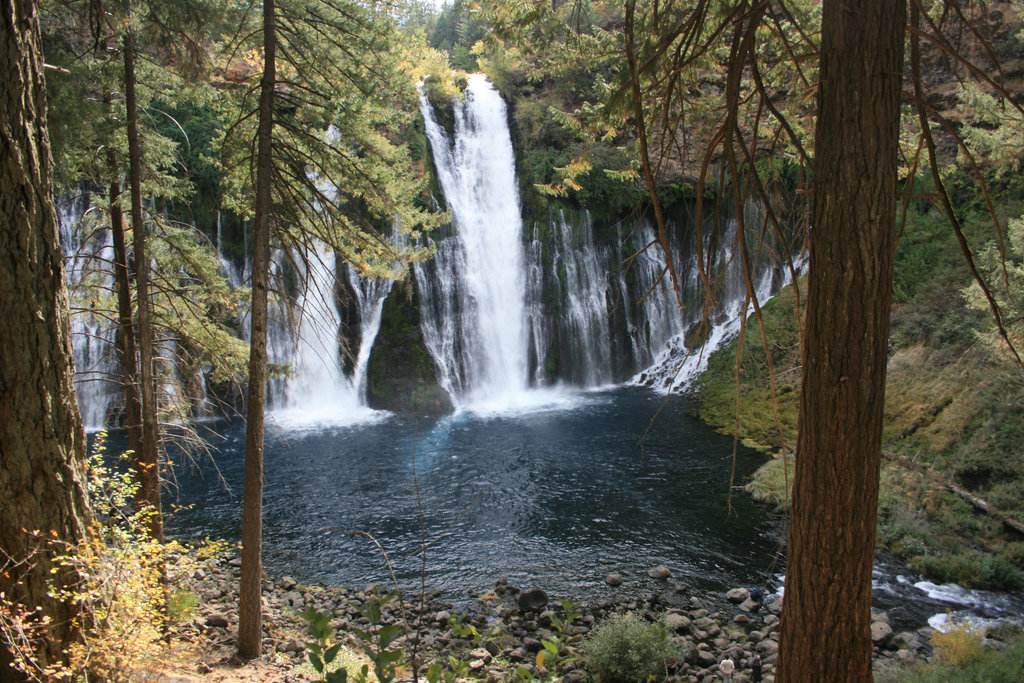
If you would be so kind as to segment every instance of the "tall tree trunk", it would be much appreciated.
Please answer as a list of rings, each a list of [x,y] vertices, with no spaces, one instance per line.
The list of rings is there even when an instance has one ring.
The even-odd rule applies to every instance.
[[[274,91],[276,83],[275,62],[276,54],[275,9],[273,0],[265,0],[263,5],[264,33],[264,70],[262,75],[257,140],[256,194],[255,219],[252,234],[252,292],[246,447],[244,480],[242,531],[242,558],[239,605],[238,655],[244,659],[253,659],[261,654],[262,634],[261,587],[263,454],[264,446],[264,419],[266,395],[268,289],[272,200],[272,151]]]
[[[46,101],[38,11],[34,0],[3,0],[0,34],[0,73],[5,74],[5,87],[0,90],[0,134],[4,149],[0,170],[0,310],[4,315],[0,330],[0,565],[25,559],[37,546],[41,550],[26,567],[0,569],[0,593],[31,610],[38,606],[51,621],[48,641],[41,645],[41,661],[53,663],[64,659],[63,651],[77,636],[77,606],[51,598],[50,581],[67,585],[77,580],[66,568],[54,567],[51,548],[31,538],[23,529],[36,530],[73,545],[84,539],[89,516],[84,474],[85,436],[74,393],[68,303],[53,195],[50,145],[46,126]],[[13,656],[6,643],[0,643],[0,681],[21,681],[24,677],[9,667]]]
[[[109,186],[109,212],[113,245],[114,272],[118,303],[118,344],[121,358],[125,406],[125,426],[128,434],[129,446],[134,453],[142,453],[142,421],[141,400],[139,395],[137,351],[132,312],[130,274],[127,252],[124,217],[118,199],[121,193],[119,171],[113,151],[108,154],[108,164],[112,179]]]
[[[905,3],[901,0],[824,1],[814,165],[813,214],[801,405],[780,649],[779,681],[868,681],[872,680],[870,624],[871,578],[874,553],[893,260],[899,109],[902,82]]]
[[[134,454],[133,465],[139,488],[135,502],[139,509],[149,507],[153,512],[149,520],[149,531],[153,538],[159,540],[163,538],[161,509],[157,413],[155,391],[154,346],[149,289],[149,271],[141,190],[142,151],[138,133],[135,64],[136,48],[134,29],[128,27],[123,38],[124,78],[129,156],[129,190],[130,194],[138,312],[138,340],[140,363],[140,389],[142,413],[142,435],[140,449]]]

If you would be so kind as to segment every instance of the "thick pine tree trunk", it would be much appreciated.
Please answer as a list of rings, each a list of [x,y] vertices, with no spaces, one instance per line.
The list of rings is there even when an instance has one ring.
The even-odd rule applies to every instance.
[[[140,363],[139,380],[142,414],[142,431],[140,449],[133,454],[133,467],[139,488],[136,498],[137,509],[149,508],[154,512],[149,520],[149,531],[154,539],[163,540],[160,488],[158,430],[154,360],[154,346],[149,289],[149,269],[141,192],[142,149],[138,134],[135,67],[136,45],[134,30],[128,27],[123,38],[124,79],[129,153],[129,181],[136,280],[138,319],[138,343]]]
[[[85,536],[88,513],[84,471],[85,437],[74,394],[69,314],[52,183],[52,163],[46,127],[46,102],[38,12],[33,0],[3,0],[0,33],[0,71],[6,78],[0,93],[0,137],[4,141],[0,167],[0,309],[3,315],[0,333],[0,564],[24,559],[37,545],[24,531],[36,530],[73,545]],[[0,593],[30,608],[38,606],[54,623],[40,653],[44,661],[61,661],[62,651],[77,637],[75,605],[49,598],[49,581],[72,582],[76,579],[64,570],[52,575],[52,550],[44,545],[31,566],[0,572]],[[0,645],[0,681],[20,681],[23,677],[10,668],[11,654],[5,645]]]
[[[871,579],[875,541],[886,362],[892,282],[899,109],[902,79],[905,6],[903,0],[865,0],[854,2],[824,1],[815,149],[813,209],[802,393],[780,649],[779,681],[868,681],[872,679],[870,625]]]
[[[276,56],[275,9],[273,0],[265,0],[263,5],[264,15],[264,69],[261,82],[257,144],[255,220],[252,235],[253,246],[251,322],[246,447],[244,480],[242,531],[242,560],[239,603],[238,655],[244,659],[252,659],[260,656],[262,649],[261,575],[262,533],[262,493],[267,350],[268,288],[272,199],[272,151],[274,90],[276,83],[275,62]]]

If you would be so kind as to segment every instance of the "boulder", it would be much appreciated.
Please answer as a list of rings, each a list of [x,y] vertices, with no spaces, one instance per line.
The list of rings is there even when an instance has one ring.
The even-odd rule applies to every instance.
[[[284,593],[281,597],[281,602],[296,610],[302,610],[305,604],[305,601],[301,593],[295,590]]]
[[[671,576],[671,571],[667,567],[663,565],[659,565],[648,570],[648,574],[651,578],[664,580]]]
[[[280,583],[281,588],[286,591],[290,591],[297,586],[297,581],[293,578],[289,576],[285,576],[281,578]]]
[[[226,617],[219,613],[215,612],[208,615],[205,621],[207,627],[213,627],[228,628],[229,623]]]
[[[669,613],[664,618],[664,623],[668,629],[676,631],[682,631],[690,627],[691,622],[690,619],[683,615],[675,613]]]
[[[605,583],[611,587],[615,587],[620,586],[623,582],[623,578],[620,574],[614,573],[610,573],[605,578]]]
[[[749,599],[749,591],[744,588],[735,588],[726,592],[726,598],[731,602],[737,604],[742,603]]]
[[[872,640],[875,645],[882,645],[893,636],[893,630],[889,624],[884,621],[874,621],[871,625],[871,634]]]
[[[305,645],[300,640],[293,638],[279,645],[279,651],[284,652],[301,652],[305,650]]]
[[[541,589],[532,589],[521,592],[517,598],[517,602],[518,606],[521,611],[537,611],[547,607],[549,600],[548,595]]]

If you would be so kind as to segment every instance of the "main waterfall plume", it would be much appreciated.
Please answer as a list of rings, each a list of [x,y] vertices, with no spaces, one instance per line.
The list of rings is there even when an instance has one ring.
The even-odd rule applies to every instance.
[[[455,104],[454,141],[438,123],[426,96],[421,93],[421,106],[441,188],[452,214],[457,237],[440,242],[433,269],[437,282],[427,283],[424,269],[418,268],[425,339],[437,366],[440,382],[458,405],[513,402],[528,388],[527,336],[525,322],[525,287],[521,213],[505,104],[483,75],[470,75],[464,101]]]

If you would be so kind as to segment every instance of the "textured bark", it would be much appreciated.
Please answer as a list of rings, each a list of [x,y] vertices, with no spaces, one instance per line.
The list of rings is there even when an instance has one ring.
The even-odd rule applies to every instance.
[[[899,106],[902,79],[905,3],[898,0],[864,0],[856,3],[824,1],[814,167],[813,215],[801,406],[780,650],[779,681],[867,681],[872,680],[870,624],[871,576],[874,555],[887,346],[892,283]]]
[[[266,390],[268,289],[272,200],[272,151],[274,90],[276,84],[275,61],[276,55],[275,8],[273,0],[265,0],[263,5],[264,33],[264,69],[261,82],[257,144],[255,220],[252,235],[252,292],[246,447],[244,478],[242,530],[242,560],[239,599],[238,655],[245,660],[260,656],[262,649],[262,616],[261,603],[262,505],[264,430]]]
[[[128,27],[123,38],[124,79],[129,155],[129,181],[136,280],[138,318],[139,380],[142,415],[142,429],[140,449],[134,453],[132,462],[139,488],[136,498],[137,509],[149,507],[153,512],[148,525],[151,536],[159,541],[163,539],[160,490],[158,431],[154,361],[154,340],[149,292],[149,269],[141,192],[142,151],[138,132],[135,70],[136,46],[134,30]]]
[[[0,136],[3,146],[0,168],[0,309],[3,313],[0,334],[0,566],[9,559],[20,560],[40,545],[22,530],[37,530],[74,545],[84,537],[88,516],[84,477],[85,437],[74,394],[69,314],[53,195],[50,146],[46,127],[46,101],[38,11],[33,0],[3,0],[0,34],[0,71],[6,80],[0,92]],[[0,592],[30,608],[39,607],[54,620],[49,639],[40,652],[45,662],[60,661],[62,649],[76,639],[76,606],[49,598],[48,582],[53,579],[66,584],[76,579],[63,570],[52,576],[52,549],[46,547],[24,571],[0,572]],[[11,654],[0,644],[0,681],[19,681],[22,677],[10,668]]]

